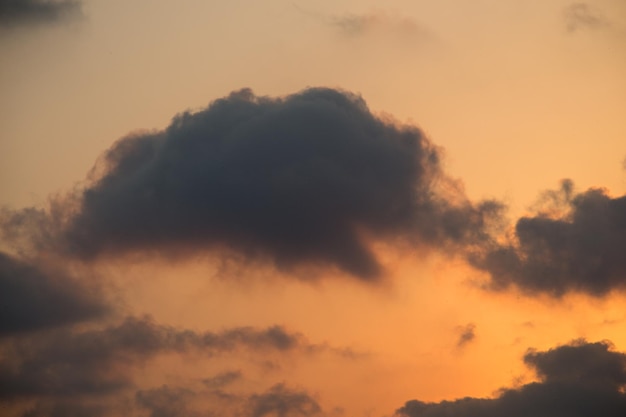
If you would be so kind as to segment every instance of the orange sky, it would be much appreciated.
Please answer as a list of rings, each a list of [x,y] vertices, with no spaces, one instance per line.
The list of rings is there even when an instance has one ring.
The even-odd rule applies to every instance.
[[[529,211],[543,190],[558,188],[560,179],[571,178],[580,193],[590,187],[604,187],[612,198],[626,193],[626,75],[626,4],[620,0],[587,1],[584,16],[571,14],[571,1],[524,2],[516,0],[446,1],[250,1],[83,0],[80,16],[0,26],[0,205],[11,210],[47,206],[50,197],[84,186],[87,173],[107,148],[130,132],[166,128],[175,114],[185,110],[197,110],[235,90],[249,86],[257,95],[282,96],[313,86],[339,88],[360,94],[375,115],[418,126],[444,154],[442,165],[447,174],[461,182],[469,201],[492,197],[508,205],[510,222]],[[231,369],[240,369],[246,378],[234,384],[240,393],[260,392],[278,383],[311,393],[328,415],[389,416],[408,400],[434,401],[493,396],[497,389],[526,383],[537,378],[521,360],[528,348],[546,350],[578,338],[612,341],[617,351],[626,351],[626,318],[624,286],[601,298],[575,293],[556,299],[544,294],[527,295],[513,288],[498,293],[481,288],[488,274],[470,266],[461,256],[377,243],[372,247],[388,273],[381,283],[369,284],[330,267],[311,280],[298,270],[278,270],[270,264],[221,269],[220,252],[174,261],[153,257],[110,257],[87,263],[44,254],[82,280],[95,280],[115,308],[112,317],[76,325],[76,329],[98,328],[127,316],[151,316],[156,323],[203,332],[246,326],[257,328],[280,325],[322,348],[315,352],[283,353],[247,351],[225,353],[216,360],[197,354],[166,353],[131,371],[136,388],[146,390],[166,385],[198,389],[200,379]],[[473,338],[459,344],[462,332],[473,328]],[[196,396],[190,403],[202,409],[209,401]],[[21,256],[6,238],[2,250]]]

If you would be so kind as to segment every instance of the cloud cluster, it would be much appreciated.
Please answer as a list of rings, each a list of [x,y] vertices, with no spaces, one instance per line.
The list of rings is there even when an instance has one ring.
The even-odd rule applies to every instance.
[[[337,351],[324,345],[311,344],[302,334],[290,332],[279,326],[260,329],[248,327],[232,328],[217,332],[200,332],[158,324],[148,317],[141,318],[129,317],[120,323],[99,328],[82,330],[74,327],[64,327],[29,333],[0,340],[0,405],[6,408],[6,415],[26,417],[43,416],[89,416],[144,415],[140,410],[146,410],[153,416],[201,416],[212,410],[219,414],[258,417],[273,415],[288,416],[306,416],[321,415],[322,411],[317,401],[303,390],[293,390],[282,383],[258,392],[232,387],[245,381],[244,374],[237,370],[226,371],[180,386],[143,387],[135,382],[137,371],[158,357],[170,354],[197,358],[206,361],[229,358],[278,358],[290,355],[310,355],[326,351],[333,353]]]
[[[0,27],[5,26],[9,26],[39,23],[52,23],[81,13],[81,1],[71,0],[0,0]]]
[[[626,196],[614,198],[601,189],[590,189],[581,193],[575,193],[571,181],[565,180],[559,190],[547,193],[544,198],[551,204],[533,216],[522,217],[517,221],[512,242],[492,247],[480,254],[473,254],[472,261],[473,265],[490,272],[492,288],[501,289],[514,285],[529,293],[546,293],[558,298],[570,290],[597,296],[603,296],[614,290],[626,289],[626,259],[623,249],[626,245]]]
[[[129,386],[132,365],[140,365],[156,355],[170,352],[182,354],[200,352],[205,357],[247,349],[259,353],[299,351],[303,353],[318,351],[321,347],[308,343],[302,335],[288,332],[277,326],[264,329],[236,328],[217,333],[208,332],[202,333],[160,325],[147,318],[130,318],[120,324],[102,329],[79,332],[69,329],[60,329],[55,331],[9,339],[0,345],[0,398],[7,399],[29,397],[104,394]]]
[[[261,259],[283,269],[299,266],[331,266],[368,281],[382,276],[383,268],[367,243],[371,239],[401,240],[416,246],[444,249],[478,243],[489,238],[485,225],[500,212],[501,206],[495,202],[472,204],[441,170],[440,153],[416,126],[402,126],[372,114],[361,97],[343,91],[315,87],[283,98],[258,97],[249,90],[236,91],[196,113],[180,113],[165,130],[131,135],[120,140],[108,150],[94,169],[96,178],[77,196],[57,205],[47,224],[41,221],[42,211],[4,213],[3,230],[28,229],[33,236],[47,230],[42,239],[76,257],[87,260],[103,256],[142,252],[166,254],[184,254],[226,249],[250,260]]]
[[[536,371],[541,381],[524,385],[516,389],[502,389],[496,398],[466,398],[435,403],[428,403],[415,400],[409,401],[395,412],[398,417],[494,417],[507,416],[512,417],[545,416],[592,417],[598,416],[611,417],[618,417],[626,414],[626,354],[611,350],[611,345],[607,342],[589,343],[583,340],[579,340],[544,352],[530,351],[524,356],[524,362]]]

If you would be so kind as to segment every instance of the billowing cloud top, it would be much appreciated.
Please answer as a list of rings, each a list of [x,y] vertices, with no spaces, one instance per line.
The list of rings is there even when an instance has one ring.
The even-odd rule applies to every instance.
[[[613,290],[626,288],[626,257],[623,252],[626,245],[626,196],[614,198],[601,189],[591,189],[579,194],[574,193],[572,182],[565,179],[560,190],[547,193],[546,197],[553,202],[548,210],[540,210],[536,215],[523,217],[517,221],[514,241],[509,244],[496,247],[474,260],[474,264],[488,271],[491,275],[493,288],[505,288],[512,284],[530,293],[544,292],[558,297],[572,290],[602,297]]]
[[[541,381],[524,385],[516,389],[502,389],[496,398],[467,398],[436,403],[427,403],[416,400],[409,401],[395,413],[399,417],[485,417],[507,416],[512,417],[545,416],[592,417],[598,416],[611,417],[618,417],[626,414],[626,395],[623,390],[626,385],[626,354],[613,351],[609,342],[589,343],[583,340],[576,341],[544,352],[530,351],[525,356],[523,361],[535,369]]]
[[[46,239],[85,260],[103,255],[155,250],[162,253],[186,253],[225,248],[251,259],[268,260],[281,269],[303,265],[332,266],[363,279],[374,279],[381,275],[382,267],[368,246],[367,239],[402,239],[416,245],[444,248],[457,244],[468,244],[487,238],[484,228],[485,219],[499,211],[497,203],[470,204],[460,191],[442,192],[452,182],[441,172],[439,152],[417,127],[401,126],[373,115],[359,95],[331,89],[315,88],[282,98],[260,97],[245,89],[215,101],[200,112],[179,114],[165,130],[131,135],[120,140],[108,150],[94,170],[97,176],[76,199],[53,208],[64,220],[50,228],[37,210],[4,216],[4,231],[30,224],[39,234],[46,229]]]

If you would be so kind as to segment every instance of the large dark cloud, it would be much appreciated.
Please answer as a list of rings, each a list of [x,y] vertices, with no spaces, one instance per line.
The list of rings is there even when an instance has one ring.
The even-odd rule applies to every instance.
[[[0,0],[0,26],[9,26],[33,23],[40,23],[55,22],[73,16],[80,14],[81,8],[81,2],[74,0]]]
[[[595,296],[603,296],[614,290],[626,288],[626,257],[623,252],[626,245],[626,196],[612,197],[603,189],[590,189],[581,193],[575,193],[571,181],[564,181],[560,190],[546,194],[546,198],[553,204],[533,216],[522,217],[516,223],[514,240],[509,244],[493,247],[472,259],[473,264],[489,272],[492,288],[501,289],[513,284],[530,293],[545,293],[558,297],[570,291],[582,292]]]
[[[130,376],[133,366],[142,364],[157,354],[172,352],[181,354],[199,352],[205,357],[225,353],[232,353],[244,349],[268,356],[273,352],[291,352],[310,353],[319,351],[323,346],[310,344],[301,334],[288,332],[279,326],[260,329],[246,327],[230,329],[216,333],[210,332],[202,333],[157,324],[147,318],[128,318],[123,323],[98,330],[78,331],[70,329],[60,329],[50,332],[9,339],[0,345],[0,399],[35,398],[46,396],[60,397],[111,393],[128,386],[131,381]]]
[[[475,243],[487,239],[485,223],[499,211],[500,205],[492,201],[473,206],[442,172],[439,152],[417,127],[399,125],[373,115],[359,96],[334,89],[315,88],[282,98],[258,97],[249,90],[241,90],[215,101],[200,112],[179,114],[165,130],[131,135],[118,141],[102,158],[94,170],[95,178],[76,199],[66,203],[63,221],[42,227],[41,213],[31,209],[32,221],[22,212],[5,214],[2,227],[8,231],[34,222],[38,233],[45,229],[47,238],[82,259],[146,251],[157,251],[167,255],[226,248],[251,260],[268,260],[283,269],[298,266],[333,266],[366,280],[381,276],[382,268],[367,244],[369,238],[400,240],[416,245],[444,248]]]
[[[531,351],[525,355],[524,362],[535,369],[542,381],[525,385],[516,389],[503,389],[496,398],[464,398],[459,400],[430,403],[413,400],[408,402],[396,412],[396,416],[415,417],[552,417],[562,416],[573,417],[618,417],[626,415],[626,354],[612,351],[608,342],[590,343],[581,340],[544,352]]]
[[[12,334],[40,329],[92,319],[103,316],[108,310],[107,306],[102,302],[96,294],[61,272],[51,267],[33,265],[0,252],[0,337]]]

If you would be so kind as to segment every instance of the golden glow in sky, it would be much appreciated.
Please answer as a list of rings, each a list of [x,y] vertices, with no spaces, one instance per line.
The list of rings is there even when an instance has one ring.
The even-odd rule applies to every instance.
[[[626,416],[626,4],[620,0],[527,2],[515,0],[374,1],[364,0],[304,1],[0,0],[0,379],[0,414],[11,416],[362,416],[435,417],[548,416],[554,408],[573,416]]]

